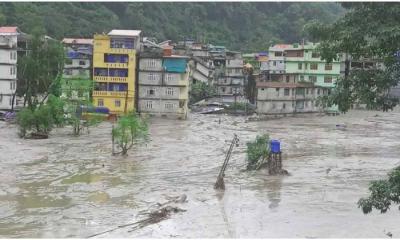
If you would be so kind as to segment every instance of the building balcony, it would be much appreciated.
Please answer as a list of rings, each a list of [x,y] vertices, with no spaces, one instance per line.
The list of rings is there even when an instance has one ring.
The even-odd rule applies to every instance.
[[[126,92],[124,91],[93,91],[92,94],[93,97],[126,97]],[[133,97],[132,94],[128,94],[129,99],[130,98]]]
[[[104,60],[103,59],[99,60],[100,59],[94,59],[94,61],[93,65],[97,68],[125,68],[125,69],[129,68],[129,63],[118,63],[104,62]]]
[[[94,81],[99,82],[110,82],[123,83],[127,83],[128,81],[128,77],[116,77],[108,76],[110,77],[104,76],[93,76]]]
[[[121,53],[130,54],[136,54],[136,49],[119,48],[109,48],[107,51],[107,53],[113,53],[117,54]]]

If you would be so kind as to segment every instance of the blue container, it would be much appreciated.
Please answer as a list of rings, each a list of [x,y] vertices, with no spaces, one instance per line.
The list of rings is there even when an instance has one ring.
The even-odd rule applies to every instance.
[[[277,140],[271,140],[270,143],[270,148],[272,153],[280,153],[280,142]]]

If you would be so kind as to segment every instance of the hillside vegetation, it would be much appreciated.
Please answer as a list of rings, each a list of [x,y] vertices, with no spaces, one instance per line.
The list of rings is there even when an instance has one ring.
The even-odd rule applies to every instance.
[[[313,20],[323,23],[331,23],[343,14],[345,10],[337,3],[281,3],[277,2],[257,3],[242,2],[224,3],[209,2],[187,3],[182,2],[176,3],[167,2],[161,3],[149,2],[145,3],[139,2],[120,3],[102,2],[64,2],[60,3],[42,2],[33,3],[13,2],[0,3],[0,25],[18,25],[22,31],[30,33],[34,28],[41,28],[50,36],[60,39],[64,37],[91,37],[93,33],[108,32],[112,28],[131,29],[142,29],[145,36],[153,36],[160,40],[170,39],[176,41],[186,37],[204,41],[210,43],[224,45],[234,50],[243,50],[252,51],[266,49],[273,43],[282,42],[299,42],[303,36],[303,26]]]

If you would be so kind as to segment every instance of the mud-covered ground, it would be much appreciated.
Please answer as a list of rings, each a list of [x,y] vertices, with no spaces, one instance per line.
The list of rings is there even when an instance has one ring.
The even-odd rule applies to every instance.
[[[72,137],[70,128],[56,129],[48,140],[26,140],[18,139],[15,126],[0,122],[0,237],[85,237],[143,219],[143,212],[148,212],[154,204],[166,202],[169,196],[187,195],[187,202],[176,205],[188,211],[174,214],[167,220],[132,231],[130,226],[97,237],[134,237],[237,238],[293,237],[304,238],[346,237],[384,238],[389,231],[396,237],[400,237],[400,211],[395,207],[384,215],[376,211],[365,216],[356,204],[359,198],[366,196],[369,181],[384,178],[389,170],[400,164],[400,111],[390,113],[354,111],[346,115],[336,116],[289,118],[247,123],[245,117],[192,114],[188,121],[152,119],[149,142],[132,150],[127,158],[111,156],[111,124],[104,123],[79,137]],[[265,170],[254,172],[245,172],[245,143],[261,133],[269,133],[272,138],[281,140],[284,168],[290,172],[291,176],[268,176]],[[226,192],[214,191],[213,185],[234,133],[239,134],[240,146],[235,148],[225,176]],[[344,124],[346,128],[337,128],[335,124]]]

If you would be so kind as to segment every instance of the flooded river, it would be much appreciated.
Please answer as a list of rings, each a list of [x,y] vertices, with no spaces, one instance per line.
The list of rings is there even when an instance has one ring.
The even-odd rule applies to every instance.
[[[48,140],[22,140],[17,137],[15,126],[0,122],[0,237],[32,237],[45,238],[85,237],[142,219],[142,213],[148,211],[154,204],[166,202],[168,197],[186,194],[187,202],[176,205],[187,211],[173,214],[170,218],[134,231],[129,227],[121,228],[97,237],[117,237],[242,238],[317,238],[387,237],[385,233],[390,232],[396,237],[400,237],[400,212],[395,207],[385,215],[375,211],[365,216],[356,204],[359,198],[367,195],[368,181],[383,178],[389,170],[400,164],[400,112],[374,112],[354,111],[348,114],[334,117],[328,116],[278,119],[269,121],[247,122],[245,117],[194,114],[186,121],[155,119],[151,121],[149,142],[131,150],[128,157],[111,156],[111,124],[105,122],[79,137],[71,136],[71,128],[55,129]],[[245,143],[261,133],[269,133],[273,139],[280,139],[283,152],[283,167],[290,172],[291,176],[269,176],[265,170],[245,172]],[[235,148],[225,176],[226,192],[220,192],[212,189],[232,137],[236,133],[240,140],[239,147]],[[344,124],[346,128],[337,128],[335,124]]]

